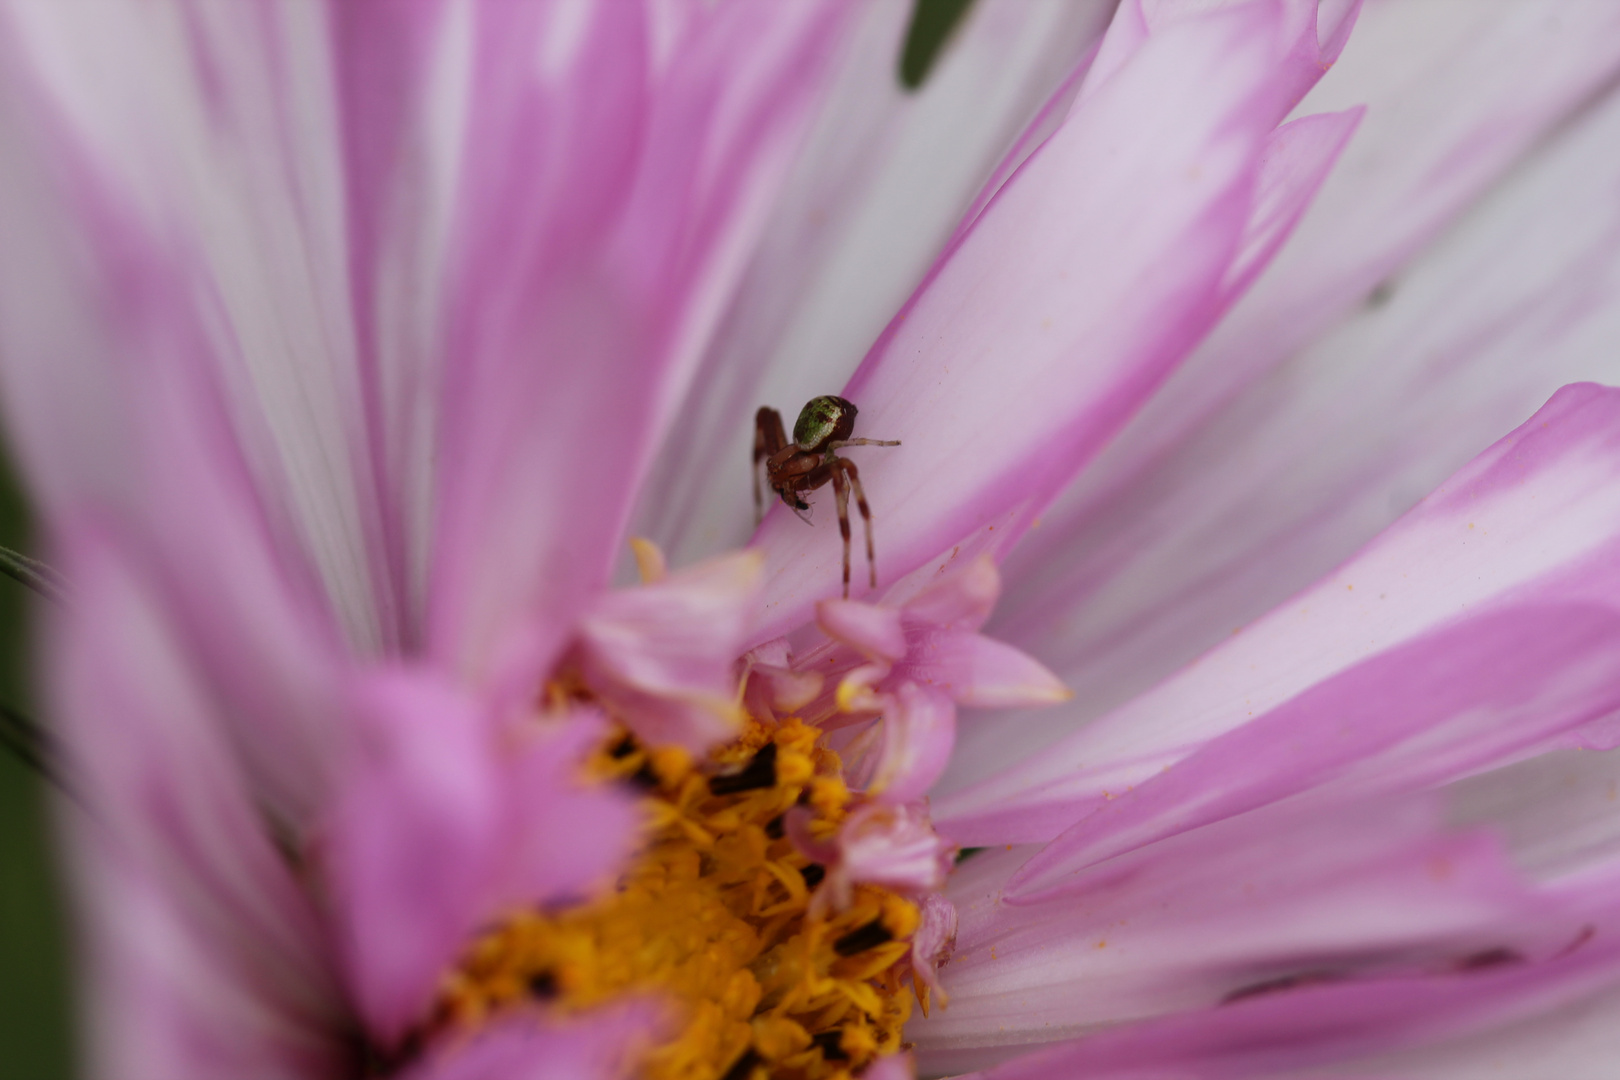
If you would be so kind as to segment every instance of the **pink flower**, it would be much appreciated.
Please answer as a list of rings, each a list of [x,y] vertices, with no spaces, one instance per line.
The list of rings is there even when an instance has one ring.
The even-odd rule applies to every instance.
[[[1480,1070],[1599,1076],[1614,1056],[1607,1015],[1620,989],[1620,750],[1620,393],[1579,379],[1613,380],[1620,273],[1620,12],[1605,4],[1304,0],[977,5],[922,95],[892,85],[907,4],[503,3],[67,4],[11,0],[0,12],[0,355],[10,429],[76,602],[46,621],[49,689],[87,812],[62,807],[83,924],[90,1063],[97,1076],[607,1076],[696,1047],[701,1024],[640,984],[591,998],[606,968],[572,954],[526,969],[518,1003],[492,990],[514,952],[625,897],[688,900],[721,878],[749,916],[676,974],[747,1019],[737,1044],[717,1025],[703,1068],[735,1078],[773,1068],[902,1077],[900,978],[934,1001],[904,1032],[924,1075],[992,1068],[995,1076],[1458,1075]],[[860,406],[860,432],[901,447],[852,451],[875,515],[878,588],[844,600],[830,492],[816,492],[814,528],[775,508],[748,540],[747,417],[835,390]],[[655,955],[676,903],[589,925]],[[836,974],[757,944],[789,912]],[[821,979],[849,998],[814,1031],[793,995]],[[612,588],[631,531],[661,545],[638,547],[643,585]]]

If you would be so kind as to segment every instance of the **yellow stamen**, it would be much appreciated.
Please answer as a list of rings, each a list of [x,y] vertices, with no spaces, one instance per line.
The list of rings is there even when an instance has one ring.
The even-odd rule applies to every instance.
[[[648,1080],[847,1080],[881,1053],[897,1051],[912,999],[903,992],[909,941],[920,920],[916,904],[884,889],[858,885],[846,910],[814,911],[810,901],[825,871],[808,860],[784,834],[784,816],[797,806],[806,808],[810,836],[829,840],[858,798],[843,783],[838,755],[819,744],[819,730],[791,717],[775,724],[750,721],[740,738],[713,754],[704,769],[678,748],[645,749],[626,734],[609,741],[589,763],[594,775],[636,783],[645,791],[648,840],[611,895],[560,911],[517,913],[476,943],[442,990],[442,1018],[465,1029],[495,1014],[525,1008],[576,1012],[635,995],[659,996],[673,1003],[671,1037],[645,1051],[639,1069]]]
[[[643,585],[651,585],[659,583],[667,576],[668,570],[667,562],[663,553],[652,541],[641,537],[631,537],[629,541],[637,566],[639,579]]]

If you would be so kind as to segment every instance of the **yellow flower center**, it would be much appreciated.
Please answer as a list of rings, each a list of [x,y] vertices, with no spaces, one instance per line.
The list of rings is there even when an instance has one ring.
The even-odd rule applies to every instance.
[[[644,847],[609,894],[568,910],[518,913],[477,942],[447,982],[441,1001],[444,1017],[458,1026],[474,1026],[493,1013],[538,1005],[568,1012],[584,1010],[638,994],[656,995],[674,1003],[673,1036],[646,1049],[639,1070],[649,1080],[818,1080],[852,1076],[880,1054],[896,1051],[912,1005],[902,982],[919,910],[909,899],[880,888],[858,885],[846,910],[810,901],[826,870],[805,857],[784,834],[784,816],[797,805],[809,810],[808,829],[816,839],[830,839],[858,798],[843,784],[839,756],[818,743],[820,731],[791,717],[773,724],[751,721],[741,738],[714,753],[705,769],[676,747],[647,751],[628,735],[614,739],[590,762],[593,773],[637,784],[643,791],[650,831]]]

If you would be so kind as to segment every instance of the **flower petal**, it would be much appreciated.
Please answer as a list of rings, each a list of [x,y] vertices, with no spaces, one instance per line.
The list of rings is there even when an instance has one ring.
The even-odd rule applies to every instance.
[[[272,844],[240,750],[215,720],[217,704],[182,635],[117,545],[81,531],[70,546],[78,607],[52,620],[52,696],[71,756],[67,764],[79,804],[62,806],[83,920],[88,1067],[100,1075],[147,1075],[189,1080],[253,1073],[290,1079],[336,1070],[346,1058],[343,1030],[349,1023],[325,948],[323,929],[284,854]]]
[[[941,965],[947,963],[954,952],[959,926],[959,915],[956,906],[937,891],[924,897],[919,905],[919,925],[913,936],[910,960],[914,983],[938,1000],[942,1008],[946,1003],[946,997],[939,980],[938,970]]]
[[[913,1080],[916,1074],[912,1054],[908,1051],[880,1056],[872,1062],[862,1074],[863,1080]]]
[[[204,679],[242,756],[257,798],[296,828],[321,799],[341,730],[332,713],[345,645],[376,643],[374,609],[335,583],[361,556],[347,489],[348,452],[335,433],[345,404],[340,367],[319,340],[289,340],[306,329],[318,339],[330,311],[318,292],[320,235],[293,236],[291,196],[277,173],[206,194],[169,173],[179,162],[200,156],[236,178],[247,165],[225,167],[209,155],[256,162],[285,131],[265,129],[250,87],[221,88],[219,128],[210,142],[192,101],[161,117],[145,112],[169,95],[183,96],[200,60],[163,5],[123,10],[77,34],[77,15],[52,4],[7,9],[0,92],[0,197],[12,209],[0,217],[0,342],[12,432],[56,540],[87,527],[125,547]],[[334,412],[278,423],[265,401],[308,391]],[[257,54],[240,58],[246,83],[295,77]],[[169,219],[176,191],[206,233],[214,225],[226,236],[199,238]],[[225,243],[262,230],[279,235],[262,250]],[[276,18],[272,36],[308,29]],[[148,63],[165,76],[133,88]],[[70,577],[75,554],[52,553]],[[276,327],[295,312],[303,320],[296,331]]]
[[[610,883],[636,842],[638,815],[632,802],[611,788],[582,788],[578,776],[583,757],[607,732],[601,717],[582,712],[542,727],[533,718],[498,739],[487,711],[441,678],[415,671],[375,675],[358,691],[356,709],[364,743],[333,811],[320,853],[332,897],[338,941],[354,995],[374,1037],[389,1047],[424,1016],[432,994],[480,924],[515,906],[575,902]]]
[[[891,694],[884,695],[882,747],[869,788],[887,803],[906,803],[924,796],[948,763],[954,745],[956,725],[956,709],[948,694],[935,688],[904,682]]]
[[[1044,898],[1010,903],[1000,888],[1022,852],[977,854],[972,877],[946,889],[961,911],[956,947],[941,976],[951,1007],[907,1029],[931,1072],[945,1067],[934,1055],[969,1047],[1006,1056],[1033,1042],[1049,1042],[1147,1017],[1200,1009],[1306,986],[1424,972],[1443,977],[1461,968],[1484,969],[1489,955],[1529,962],[1559,954],[1582,931],[1581,915],[1540,897],[1512,871],[1499,842],[1484,832],[1452,833],[1441,827],[1436,801],[1408,800],[1280,806],[1181,836],[1077,874]]]
[[[832,639],[850,647],[870,660],[892,662],[906,655],[907,642],[902,622],[902,613],[899,609],[856,601],[823,600],[816,606],[816,626]]]
[[[1016,648],[976,633],[956,631],[936,631],[925,627],[914,629],[906,661],[896,666],[894,677],[907,679],[948,694],[959,704],[978,707],[1042,706],[1068,700],[1072,695],[1064,685],[1042,665]]]
[[[1556,882],[1581,881],[1620,870],[1620,815],[1615,812],[1616,797],[1620,792],[1620,751],[1559,750],[1457,782],[1445,789],[1450,815],[1460,825],[1491,827],[1502,835],[1519,866],[1535,877]]]
[[[1433,785],[1545,746],[1551,737],[1620,708],[1620,612],[1569,605],[1527,606],[1473,617],[1461,625],[1390,649],[1327,679],[1203,746],[1158,774],[1143,778],[1059,836],[1009,884],[1009,896],[1050,887],[1059,875],[1145,843],[1326,785],[1387,791]]]
[[[954,847],[936,835],[921,804],[903,805],[868,803],[852,814],[840,828],[835,841],[835,856],[827,881],[839,907],[847,906],[854,884],[872,884],[918,897],[932,897],[944,883],[954,861]]]
[[[635,1050],[656,1026],[656,1010],[644,1004],[592,1012],[569,1018],[566,1023],[548,1023],[526,1014],[496,1023],[464,1042],[454,1042],[430,1053],[427,1059],[402,1072],[403,1080],[615,1080],[627,1076]]]
[[[1489,756],[1550,737],[1557,728],[1596,719],[1607,694],[1602,657],[1579,646],[1540,671],[1512,662],[1513,639],[1532,625],[1563,636],[1556,608],[1606,638],[1618,595],[1604,567],[1620,537],[1620,519],[1609,496],[1619,470],[1620,392],[1582,384],[1563,389],[1530,421],[1487,452],[1336,573],[1155,689],[1066,740],[986,782],[936,799],[936,820],[959,841],[1045,839],[1116,795],[1155,776],[1216,737],[1275,711],[1279,732],[1318,705],[1350,717],[1369,706],[1338,701],[1337,694],[1355,684],[1394,710],[1360,751],[1320,749],[1322,777],[1352,768],[1357,754],[1415,739],[1395,759],[1407,781],[1442,782],[1448,770],[1489,767]],[[1490,708],[1479,715],[1482,760],[1447,759],[1468,723],[1464,716],[1448,727],[1448,709],[1469,702]],[[1544,692],[1566,712],[1515,720],[1522,702]],[[1504,650],[1502,678],[1481,670],[1476,697],[1466,662],[1494,655]],[[1404,703],[1387,693],[1397,690],[1422,694],[1412,707],[1412,726],[1400,735]],[[1442,664],[1429,677],[1414,667],[1428,654]],[[1437,742],[1426,759],[1420,733],[1432,727]],[[1566,672],[1571,682],[1557,686],[1554,671]],[[1458,667],[1444,660],[1453,647]],[[1524,680],[1514,687],[1506,671]]]
[[[334,89],[340,111],[348,280],[368,464],[376,503],[371,572],[397,646],[418,647],[423,636],[440,413],[437,393],[442,375],[445,306],[440,300],[457,197],[457,167],[466,133],[473,36],[466,10],[444,0],[357,0],[325,6],[333,34]]]
[[[913,596],[900,600],[910,621],[951,630],[976,631],[987,621],[1001,594],[1000,572],[994,560],[986,555],[971,560],[959,570],[938,575]],[[894,600],[909,591],[905,587],[909,582],[897,584]]]
[[[426,675],[378,675],[360,689],[354,712],[363,746],[330,817],[324,844],[324,861],[338,927],[338,948],[347,968],[351,992],[370,1030],[386,1045],[393,1045],[423,1013],[443,974],[463,945],[489,894],[502,836],[501,780],[496,767],[489,720],[470,699]]]
[[[1233,299],[1242,295],[1261,271],[1268,266],[1318,192],[1363,117],[1365,109],[1357,108],[1335,113],[1319,113],[1286,123],[1270,136],[1257,176],[1254,208],[1238,252],[1222,288]]]
[[[499,855],[493,896],[485,900],[489,911],[544,902],[559,905],[593,896],[609,886],[639,842],[640,813],[632,799],[614,786],[581,784],[580,763],[607,737],[607,724],[591,713],[576,713],[549,730],[522,733],[520,744],[504,763],[502,783],[507,793],[505,845]]]
[[[1574,1012],[1600,994],[1612,994],[1620,964],[1612,945],[1582,949],[1562,958],[1535,965],[1510,965],[1443,977],[1423,976],[1314,987],[1130,1026],[1020,1058],[985,1073],[982,1080],[1041,1080],[1054,1075],[1081,1075],[1108,1080],[1127,1080],[1156,1074],[1206,1078],[1323,1075],[1313,1067],[1337,1066],[1331,1075],[1358,1075],[1344,1067],[1359,1059],[1374,1067],[1391,1050],[1485,1033],[1528,1018]],[[1392,1075],[1411,1076],[1404,1068]]]
[[[879,576],[890,581],[951,550],[970,555],[1011,542],[1030,517],[1083,463],[1213,321],[1221,304],[1218,288],[1246,222],[1258,155],[1275,121],[1265,102],[1277,77],[1272,10],[1250,5],[1181,25],[1155,36],[1030,159],[892,324],[844,393],[862,407],[862,436],[902,439],[902,447],[854,452],[877,517]],[[814,600],[836,588],[840,544],[831,528],[809,529],[779,513],[767,516],[755,541],[767,553],[770,614],[762,639],[801,623]],[[1151,141],[1137,137],[1144,128],[1161,133]]]
[[[1461,1080],[1472,1077],[1530,1077],[1540,1075],[1567,1080],[1606,1080],[1620,1054],[1620,1030],[1613,1021],[1620,1006],[1620,988],[1607,988],[1525,1016],[1474,1025],[1475,1030],[1443,1042],[1372,1053],[1335,1069],[1334,1075],[1346,1077],[1399,1077],[1403,1080]]]
[[[1287,114],[1336,61],[1359,14],[1360,0],[1328,0],[1282,0],[1274,5],[1281,13],[1277,33],[1283,43],[1282,54],[1287,77],[1278,79],[1273,89],[1273,109],[1278,119]],[[1213,5],[1205,0],[1125,0],[1120,5],[1080,94],[1083,99],[1116,74],[1152,37],[1221,7],[1234,7],[1248,0],[1217,0]]]
[[[754,553],[736,552],[676,573],[657,583],[603,594],[580,623],[580,647],[585,677],[606,701],[625,705],[623,715],[652,744],[676,742],[698,752],[734,732],[737,719],[735,661],[752,626],[762,561]]]
[[[179,423],[183,433],[211,427],[221,455],[200,466],[250,487],[277,539],[301,556],[354,645],[366,651],[398,643],[400,627],[380,569],[385,563],[365,427],[349,280],[342,142],[330,28],[317,5],[208,8],[163,0],[100,14],[51,3],[14,3],[6,11],[7,141],[6,299],[0,313],[20,438],[29,446],[38,484],[53,499],[95,497],[158,533],[173,523],[165,483],[179,450],[141,437],[146,423]],[[195,395],[180,415],[155,418],[151,392],[116,393],[120,384],[183,380]],[[91,384],[108,388],[106,400],[82,392]]]

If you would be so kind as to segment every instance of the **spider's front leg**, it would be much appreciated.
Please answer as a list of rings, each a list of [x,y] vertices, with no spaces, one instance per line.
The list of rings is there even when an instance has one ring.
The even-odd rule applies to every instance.
[[[754,502],[756,528],[762,519],[764,511],[764,500],[760,474],[762,465],[771,457],[787,445],[787,439],[781,415],[771,407],[762,407],[756,413],[755,436],[753,452]],[[769,483],[768,468],[765,482]]]
[[[851,547],[851,530],[848,511],[849,481],[843,466],[848,465],[843,459],[833,458],[830,464],[831,477],[835,495],[837,517],[842,540],[842,595],[845,600],[849,599]]]
[[[868,563],[870,588],[876,590],[875,553],[872,531],[872,518],[856,466],[846,459],[834,457],[830,463],[840,528],[843,544],[843,596],[848,599],[850,572],[851,532],[848,513],[848,495],[853,491],[858,511],[862,517]]]
[[[840,458],[843,468],[847,474],[863,524],[868,562],[870,588],[876,590],[875,553],[872,532],[872,517],[856,467],[852,462]],[[874,442],[873,445],[899,445],[899,442]]]

